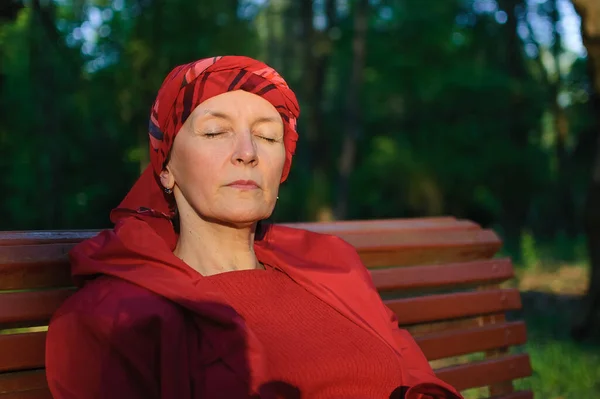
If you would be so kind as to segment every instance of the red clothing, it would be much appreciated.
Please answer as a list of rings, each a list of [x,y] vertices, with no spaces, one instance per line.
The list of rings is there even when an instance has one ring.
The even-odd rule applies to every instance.
[[[209,277],[211,283],[227,297],[229,303],[244,320],[248,328],[253,331],[261,342],[265,343],[266,381],[280,381],[294,387],[306,397],[316,399],[339,398],[390,398],[393,391],[401,385],[401,373],[402,363],[392,350],[379,339],[357,325],[293,281],[283,273],[267,267],[267,270],[254,270],[223,273]]]
[[[174,256],[168,244],[142,219],[130,217],[119,220],[115,228],[77,246],[71,253],[74,276],[81,280],[99,275],[106,275],[89,283],[66,302],[54,316],[49,328],[47,346],[47,372],[49,385],[55,399],[136,398],[185,399],[190,398],[299,397],[291,386],[284,396],[277,396],[272,392],[283,384],[269,380],[269,342],[263,342],[250,325],[233,310],[222,290]],[[381,344],[376,353],[381,356],[382,348],[388,348],[400,364],[398,380],[406,399],[456,399],[461,397],[453,388],[436,378],[421,351],[407,332],[399,329],[394,315],[384,306],[354,248],[339,238],[278,226],[271,226],[264,237],[254,244],[259,261],[281,271],[301,287],[346,318]],[[281,336],[279,340],[285,341],[289,337]]]

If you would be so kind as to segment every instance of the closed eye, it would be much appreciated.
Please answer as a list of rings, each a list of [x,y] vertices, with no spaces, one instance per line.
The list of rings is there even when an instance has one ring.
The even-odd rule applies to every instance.
[[[207,132],[209,133],[205,133],[204,136],[211,138],[211,137],[215,137],[224,133],[225,132]]]
[[[274,143],[278,141],[279,140],[263,136],[258,136],[262,139],[270,143]]]

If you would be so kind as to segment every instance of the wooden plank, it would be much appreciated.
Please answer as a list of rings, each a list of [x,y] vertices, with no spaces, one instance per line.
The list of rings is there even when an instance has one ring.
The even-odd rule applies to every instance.
[[[377,289],[381,292],[399,290],[407,290],[476,285],[505,281],[514,277],[514,272],[510,258],[493,259],[438,265],[411,266],[396,268],[370,270],[373,281]]]
[[[510,289],[506,290],[493,290],[478,292],[467,292],[433,295],[384,301],[397,314],[401,325],[405,325],[442,320],[501,312],[509,310],[516,310],[521,308],[520,296],[517,289]],[[58,290],[8,293],[0,294],[0,325],[5,324],[25,322],[38,322],[47,321],[60,304],[73,292],[68,289]]]
[[[524,322],[510,322],[510,323],[491,325],[473,329],[443,332],[415,337],[416,341],[429,361],[455,356],[484,351],[496,348],[524,344],[527,338],[526,333],[526,327]]]
[[[514,271],[510,259],[489,259],[476,261],[438,265],[410,266],[400,268],[380,269],[372,269],[371,274],[375,285],[380,292],[398,290],[404,290],[476,285],[501,282],[514,277]],[[61,250],[56,250],[56,254],[63,262],[56,262],[24,264],[0,264],[0,290],[32,289],[41,288],[67,287],[72,285],[69,265]],[[47,258],[52,251],[45,251],[43,255]]]
[[[44,388],[40,389],[30,390],[24,391],[0,394],[0,399],[53,399],[53,398],[48,388]]]
[[[533,399],[533,392],[531,391],[517,391],[519,392],[514,392],[504,395],[490,397],[489,399]]]
[[[73,291],[68,289],[63,289],[59,290],[39,291],[26,292],[4,293],[0,293],[0,326],[16,324],[23,325],[33,325],[38,322],[47,322],[56,310]]]
[[[27,370],[43,368],[45,365],[45,352],[46,332],[37,332],[33,333],[14,334],[6,335],[0,335],[0,372]]]
[[[0,290],[30,289],[71,286],[70,271],[68,261],[68,251],[76,244],[66,244],[31,245],[9,246],[0,246]]]
[[[452,331],[416,337],[417,342],[429,360],[433,360],[477,352],[500,347],[518,345],[526,342],[526,328],[524,322],[512,322],[504,324],[492,325],[460,331]],[[44,357],[46,332],[19,334],[0,336],[0,371],[9,371],[40,368],[44,367]]]
[[[0,394],[31,390],[47,389],[46,375],[44,370],[36,370],[34,371],[29,371],[8,373],[0,374]]]
[[[63,243],[77,243],[89,238],[93,237],[98,234],[101,230],[42,230],[40,231],[0,231],[0,246],[38,245],[44,244]]]
[[[518,310],[522,306],[518,289],[508,289],[504,290],[495,290],[441,294],[390,300],[383,301],[398,317],[400,325],[407,325],[480,315],[504,312],[510,310]]]
[[[411,230],[439,230],[443,231],[452,230],[467,230],[482,229],[479,225],[473,222],[465,220],[457,220],[454,218],[423,218],[421,219],[397,219],[346,221],[303,223],[283,223],[278,225],[326,234],[330,234],[370,232],[400,231]]]
[[[465,262],[493,257],[501,246],[501,240],[492,232],[487,230],[454,232],[449,234],[442,232],[433,232],[429,235],[425,232],[413,232],[402,237],[391,234],[377,234],[369,235],[349,234],[340,236],[356,248],[364,264],[370,268],[393,266],[430,265],[444,263]]]
[[[460,391],[472,388],[482,387],[506,381],[527,377],[532,375],[532,371],[529,356],[526,354],[518,354],[501,358],[469,363],[460,365],[447,367],[435,370],[437,376]]]
[[[52,264],[68,262],[68,252],[72,249],[75,244],[71,243],[60,243],[56,244],[32,245],[6,246],[0,246],[0,265],[9,265],[22,266],[30,264]]]
[[[418,248],[425,248],[432,250],[440,248],[455,247],[459,247],[468,248],[476,246],[499,246],[501,242],[498,236],[491,230],[475,230],[439,231],[435,230],[431,231],[416,230],[414,231],[390,231],[373,234],[369,232],[341,233],[337,235],[351,244],[358,250],[364,252],[380,252],[403,249]]]
[[[502,243],[492,230],[465,230],[451,232],[439,231],[389,231],[376,234],[365,232],[347,234],[343,233],[338,235],[347,241],[355,247],[359,253],[384,253],[398,251],[412,251],[417,250],[440,254],[449,249],[461,252],[481,252],[488,253],[491,257]],[[73,243],[58,243],[54,244],[5,246],[0,246],[0,265],[24,265],[34,263],[57,263],[66,262],[68,253],[74,245]]]
[[[62,262],[50,263],[14,264],[4,264],[0,263],[0,291],[5,290],[17,290],[47,288],[69,287],[73,285],[71,278],[70,266],[66,259]]]
[[[282,223],[281,225],[329,234],[334,234],[339,231],[366,230],[385,230],[442,228],[451,226],[467,228],[479,228],[478,224],[464,220],[458,220],[450,215],[442,217],[406,218],[396,219],[364,220],[298,223]],[[77,243],[97,235],[101,230],[46,230],[42,231],[0,231],[0,246],[30,245],[54,243]]]
[[[3,380],[6,375],[0,375],[0,399],[52,399],[49,391],[47,387],[25,390],[9,392],[2,390],[15,386],[20,388],[28,386],[27,384],[31,384],[31,386],[46,385],[45,378],[45,373],[42,371],[37,371],[33,374],[29,374],[26,378],[22,377],[11,376],[13,381],[7,383],[7,379]],[[519,391],[507,395],[490,397],[490,399],[533,399],[533,393],[530,391]],[[15,374],[24,374],[22,373],[12,373]]]
[[[451,331],[462,330],[472,328],[480,327],[483,325],[481,322],[479,317],[472,317],[470,318],[466,318],[431,322],[423,324],[408,325],[402,326],[414,337],[430,334]]]

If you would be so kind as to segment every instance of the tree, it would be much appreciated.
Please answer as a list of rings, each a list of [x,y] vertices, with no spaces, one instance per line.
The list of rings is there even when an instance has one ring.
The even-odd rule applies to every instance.
[[[587,294],[584,301],[584,307],[583,318],[573,327],[573,334],[575,338],[580,339],[587,337],[600,327],[600,2],[593,0],[573,0],[574,5],[582,20],[581,27],[583,42],[587,50],[588,64],[588,71],[592,85],[592,92],[590,98],[590,105],[592,114],[596,119],[593,129],[596,142],[596,150],[591,172],[591,180],[588,188],[584,212],[584,226],[587,238],[588,250],[590,261],[590,281]]]
[[[352,48],[352,62],[350,80],[348,84],[348,91],[345,108],[345,126],[338,170],[339,175],[337,185],[337,201],[334,214],[337,219],[342,220],[346,219],[348,210],[350,176],[355,167],[357,148],[357,141],[360,135],[363,124],[362,117],[363,112],[360,99],[366,58],[366,52],[367,32],[369,20],[369,7],[368,0],[358,0],[354,12]]]

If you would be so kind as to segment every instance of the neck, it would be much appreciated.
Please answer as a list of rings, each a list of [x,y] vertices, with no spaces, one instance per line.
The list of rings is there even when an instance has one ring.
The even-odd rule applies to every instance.
[[[256,224],[239,228],[206,221],[194,215],[193,220],[181,217],[179,239],[174,254],[200,273],[205,276],[231,271],[254,269],[262,267],[256,257],[254,250],[254,238]]]

